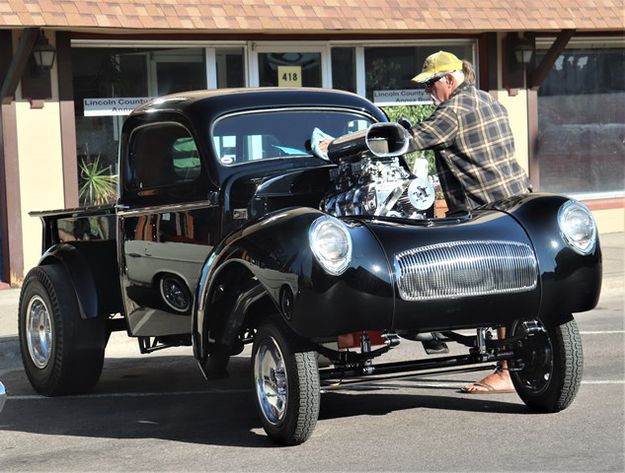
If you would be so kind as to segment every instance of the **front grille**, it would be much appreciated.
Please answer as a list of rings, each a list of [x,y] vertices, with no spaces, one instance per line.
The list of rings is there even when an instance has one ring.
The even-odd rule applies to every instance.
[[[535,289],[537,285],[538,271],[536,259],[532,248],[526,244],[508,241],[483,240],[481,241],[460,241],[435,244],[403,251],[395,256],[395,269],[401,299],[408,301],[419,301],[521,292]]]

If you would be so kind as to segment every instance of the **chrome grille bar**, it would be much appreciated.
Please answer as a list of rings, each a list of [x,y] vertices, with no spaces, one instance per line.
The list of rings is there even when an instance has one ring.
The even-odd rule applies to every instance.
[[[459,241],[435,244],[403,251],[395,256],[395,268],[400,296],[404,301],[418,301],[521,292],[536,289],[538,277],[537,262],[532,248],[527,244],[511,241],[479,240],[477,241]]]

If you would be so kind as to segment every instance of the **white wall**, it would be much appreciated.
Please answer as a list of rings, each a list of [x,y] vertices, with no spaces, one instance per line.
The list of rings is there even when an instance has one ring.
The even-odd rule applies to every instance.
[[[19,161],[20,189],[24,269],[24,275],[38,262],[41,252],[42,225],[40,219],[28,215],[30,211],[64,208],[64,187],[58,90],[56,66],[51,72],[52,80],[52,99],[46,100],[42,109],[32,109],[30,102],[22,97],[21,88],[16,91],[16,103],[17,143]],[[54,45],[54,37],[49,37],[50,43]],[[18,45],[18,38],[14,37],[14,44]]]

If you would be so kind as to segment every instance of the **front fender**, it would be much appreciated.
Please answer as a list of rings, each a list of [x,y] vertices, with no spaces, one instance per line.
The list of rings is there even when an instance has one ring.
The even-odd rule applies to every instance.
[[[217,338],[209,332],[212,325],[224,326],[228,323],[214,324],[211,318],[216,316],[213,303],[215,291],[219,288],[220,275],[234,265],[244,268],[256,279],[288,326],[296,333],[311,339],[321,339],[361,329],[382,329],[392,326],[394,304],[391,267],[377,240],[367,227],[355,220],[345,220],[353,242],[352,262],[340,277],[327,274],[316,260],[310,248],[308,232],[313,221],[325,214],[312,208],[293,208],[273,213],[234,232],[215,248],[204,265],[197,289],[193,314],[194,353],[199,360],[207,359],[208,347]]]
[[[517,220],[524,229],[533,243],[541,273],[542,294],[539,315],[543,320],[557,322],[554,317],[590,310],[596,306],[600,295],[602,279],[602,259],[598,235],[596,246],[593,252],[587,255],[582,255],[574,251],[565,241],[558,224],[557,217],[560,207],[570,199],[564,196],[535,193],[515,197],[489,205],[508,214]]]

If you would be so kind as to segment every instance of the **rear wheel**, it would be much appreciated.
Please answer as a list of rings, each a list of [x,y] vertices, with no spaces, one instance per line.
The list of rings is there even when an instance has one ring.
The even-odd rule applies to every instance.
[[[319,415],[320,393],[320,384],[316,352],[302,349],[282,325],[271,320],[267,320],[260,325],[254,339],[252,362],[252,376],[256,394],[256,404],[264,430],[272,440],[285,445],[299,444],[307,440],[313,432]]]
[[[520,369],[511,371],[511,377],[517,392],[526,405],[535,410],[543,412],[557,412],[568,407],[576,396],[582,378],[583,366],[583,355],[581,339],[575,320],[571,318],[568,322],[559,325],[545,326],[538,322],[543,330],[524,338],[518,350],[518,358],[522,359]],[[515,322],[512,327],[511,335],[519,334],[522,329],[522,322]]]
[[[97,382],[101,373],[107,336],[105,321],[100,318],[82,320],[80,316],[77,299],[68,273],[63,266],[54,264],[33,268],[26,277],[21,292],[19,306],[19,334],[22,358],[27,376],[35,390],[42,395],[50,396],[88,392]]]

